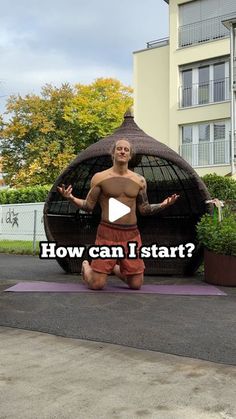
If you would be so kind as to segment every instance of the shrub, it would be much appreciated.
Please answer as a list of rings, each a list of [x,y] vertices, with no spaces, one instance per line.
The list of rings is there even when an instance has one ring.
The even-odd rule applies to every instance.
[[[228,207],[227,207],[222,210],[223,218],[221,222],[218,221],[216,217],[212,216],[209,214],[205,214],[198,223],[196,227],[197,231],[197,236],[200,243],[209,250],[219,253],[227,255],[232,255],[236,256],[236,214],[231,211]]]
[[[234,179],[227,177],[218,175],[214,173],[215,174],[208,174],[202,177],[202,179],[206,185],[208,189],[210,194],[213,198],[217,198],[221,200],[236,200],[236,182]]]
[[[25,203],[44,202],[52,186],[48,185],[44,185],[46,186],[37,186],[14,189],[14,188],[1,190],[0,193],[0,204],[10,204]]]

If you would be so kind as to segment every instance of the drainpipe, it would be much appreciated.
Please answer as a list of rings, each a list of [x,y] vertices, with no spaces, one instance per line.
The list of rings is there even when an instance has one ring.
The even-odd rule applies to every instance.
[[[233,176],[235,172],[234,157],[234,149],[235,129],[235,98],[236,80],[234,80],[234,71],[235,49],[235,35],[234,37],[235,25],[231,23],[230,28],[230,63],[231,85],[231,175]]]

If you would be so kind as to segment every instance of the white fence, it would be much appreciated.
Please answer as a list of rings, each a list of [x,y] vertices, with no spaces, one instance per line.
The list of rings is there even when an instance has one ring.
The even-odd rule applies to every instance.
[[[44,203],[29,203],[25,204],[12,204],[0,205],[0,240],[24,240],[31,241],[35,243],[37,241],[46,240],[46,237],[44,229],[43,216],[43,211]]]

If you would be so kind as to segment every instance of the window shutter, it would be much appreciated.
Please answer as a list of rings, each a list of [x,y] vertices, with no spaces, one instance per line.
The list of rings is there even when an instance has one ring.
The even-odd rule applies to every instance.
[[[201,20],[200,9],[200,2],[198,1],[192,1],[192,2],[181,5],[179,7],[180,26],[181,26],[193,23]]]
[[[227,15],[227,14],[236,13],[236,0],[196,0],[198,1],[193,1],[179,6],[180,26],[190,24],[210,18]]]
[[[201,19],[199,20],[204,20],[220,16],[220,1],[222,0],[203,0],[200,2],[201,14]]]
[[[233,13],[236,13],[236,1],[234,0],[219,0],[220,4],[220,16],[225,15]]]

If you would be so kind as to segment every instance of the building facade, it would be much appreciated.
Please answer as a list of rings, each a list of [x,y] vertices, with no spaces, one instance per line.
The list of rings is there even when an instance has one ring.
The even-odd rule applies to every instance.
[[[165,0],[169,5],[169,25],[170,29],[169,38],[161,39],[147,43],[147,48],[134,52],[134,110],[135,120],[142,129],[150,135],[169,146],[189,162],[201,176],[207,173],[215,172],[221,175],[231,175],[235,177],[233,159],[231,139],[232,88],[230,66],[230,31],[221,21],[236,16],[236,0]]]

